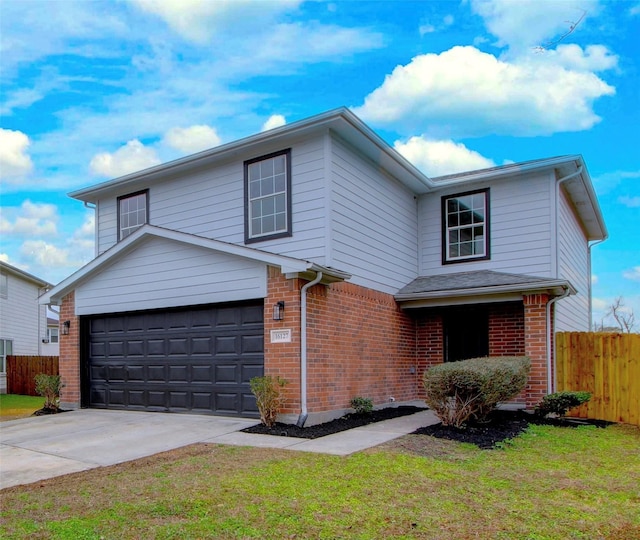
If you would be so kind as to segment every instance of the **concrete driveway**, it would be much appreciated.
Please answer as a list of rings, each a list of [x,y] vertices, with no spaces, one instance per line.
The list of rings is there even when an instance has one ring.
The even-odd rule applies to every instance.
[[[104,410],[83,409],[58,414],[4,422],[0,424],[0,489],[97,467],[111,465],[140,458],[198,442],[206,442],[256,424],[256,420],[240,419],[211,416]]]

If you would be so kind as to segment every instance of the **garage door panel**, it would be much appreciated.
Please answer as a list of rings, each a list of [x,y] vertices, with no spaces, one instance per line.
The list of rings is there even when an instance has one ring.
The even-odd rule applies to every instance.
[[[209,306],[183,310],[100,316],[92,316],[88,324],[89,400],[90,406],[155,411],[196,412],[257,417],[257,408],[249,387],[249,379],[263,374],[263,310],[262,301],[252,305]]]

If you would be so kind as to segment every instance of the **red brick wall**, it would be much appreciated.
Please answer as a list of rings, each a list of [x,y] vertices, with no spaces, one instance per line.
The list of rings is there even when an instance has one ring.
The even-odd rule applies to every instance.
[[[334,283],[329,286],[317,285],[307,290],[307,408],[310,413],[338,410],[349,407],[350,399],[356,396],[370,397],[376,404],[388,403],[391,396],[398,401],[415,399],[418,377],[415,360],[415,329],[413,320],[398,308],[393,296],[348,283]],[[300,413],[300,289],[307,282],[303,280],[287,280],[276,268],[269,268],[268,296],[265,302],[265,373],[282,376],[288,381],[285,391],[288,397],[283,413]],[[270,330],[292,328],[292,343],[270,343]],[[272,306],[279,301],[285,301],[285,317],[283,321],[272,321]]]
[[[80,320],[75,314],[75,293],[71,292],[70,294],[63,298],[59,318],[61,325],[59,348],[59,370],[62,382],[65,386],[61,389],[60,400],[66,407],[80,407]],[[69,335],[62,335],[62,325],[66,320],[70,321]]]
[[[524,295],[525,331],[526,338],[525,349],[525,354],[531,358],[531,369],[526,391],[526,402],[527,408],[533,408],[547,392],[547,340],[546,307],[550,297],[545,294]]]
[[[509,302],[511,303],[493,304],[489,306],[489,356],[521,356],[525,354],[524,313],[523,303],[519,302]]]
[[[393,296],[348,283],[335,283],[328,287],[317,285],[308,290],[308,369],[309,373],[308,404],[310,411],[333,410],[348,407],[352,397],[359,396],[371,398],[375,404],[388,403],[392,396],[396,401],[415,400],[418,380],[415,350],[415,322],[397,306]]]
[[[264,306],[264,350],[265,374],[280,376],[288,381],[285,390],[287,400],[283,409],[282,413],[300,413],[300,288],[304,283],[297,279],[286,279],[276,268],[268,267],[268,288]],[[292,343],[270,343],[270,331],[279,329],[292,329]],[[272,317],[273,307],[279,301],[285,301],[284,319],[280,321],[274,321]]]

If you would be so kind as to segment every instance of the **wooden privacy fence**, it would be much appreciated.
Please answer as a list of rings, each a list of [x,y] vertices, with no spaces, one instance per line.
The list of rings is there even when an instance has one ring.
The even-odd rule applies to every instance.
[[[640,334],[568,332],[556,334],[556,364],[557,390],[589,391],[593,396],[590,401],[569,413],[574,416],[640,425]]]
[[[6,360],[7,392],[10,394],[37,396],[35,389],[35,375],[42,373],[53,375],[59,375],[59,356],[13,356],[9,355]]]

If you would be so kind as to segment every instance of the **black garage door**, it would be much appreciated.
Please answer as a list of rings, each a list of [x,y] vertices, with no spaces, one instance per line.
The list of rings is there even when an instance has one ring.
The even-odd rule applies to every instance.
[[[255,399],[249,388],[249,379],[263,374],[263,303],[231,304],[88,317],[83,322],[87,346],[87,358],[83,393],[86,405],[91,407],[172,412],[185,412],[258,417]]]

